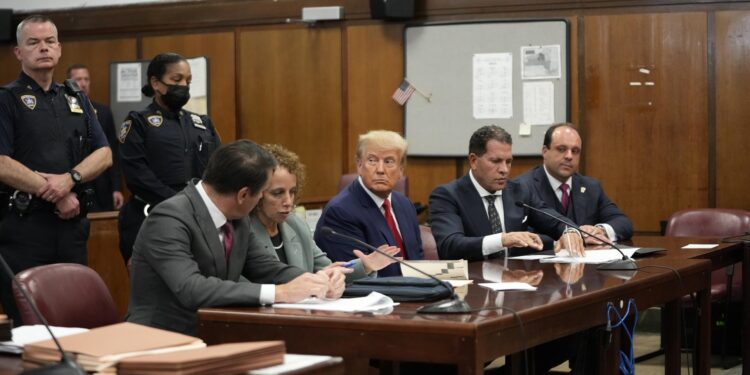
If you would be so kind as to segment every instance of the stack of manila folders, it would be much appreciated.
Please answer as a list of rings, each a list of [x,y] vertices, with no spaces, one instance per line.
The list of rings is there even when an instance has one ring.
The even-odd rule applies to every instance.
[[[245,373],[249,370],[280,364],[284,361],[285,348],[284,341],[246,342],[208,346],[200,339],[190,336],[132,323],[125,322],[93,329],[85,332],[59,338],[61,345],[71,358],[80,364],[86,371],[104,374],[140,374],[145,375],[168,374],[230,374]],[[51,339],[25,345],[23,355],[24,367],[31,368],[59,362],[61,355]]]

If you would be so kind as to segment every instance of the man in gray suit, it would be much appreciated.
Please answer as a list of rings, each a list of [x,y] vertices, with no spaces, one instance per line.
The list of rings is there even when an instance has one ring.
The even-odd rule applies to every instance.
[[[612,241],[628,240],[632,235],[633,229],[631,221],[607,196],[598,180],[577,173],[582,149],[581,137],[575,128],[570,123],[561,123],[550,127],[545,134],[542,150],[543,164],[532,169],[519,177],[516,181],[535,193],[543,200],[546,206],[554,209],[580,226],[584,230],[597,236]],[[584,241],[588,244],[599,244],[599,240],[586,236]]]
[[[145,221],[134,244],[130,277],[131,291],[127,321],[193,335],[197,333],[197,310],[203,307],[237,305],[256,306],[278,302],[295,302],[311,296],[331,298],[340,298],[344,288],[344,276],[339,267],[320,271],[313,274],[283,263],[265,252],[251,232],[248,214],[256,205],[276,164],[272,156],[252,141],[242,140],[221,147],[214,153],[209,161],[201,181],[192,180],[182,192],[156,206]]]

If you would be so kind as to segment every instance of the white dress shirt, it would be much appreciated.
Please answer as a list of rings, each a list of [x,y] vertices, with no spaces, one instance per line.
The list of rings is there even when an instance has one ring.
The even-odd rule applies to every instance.
[[[502,198],[502,189],[493,194],[489,192],[480,185],[473,176],[473,172],[469,170],[469,176],[472,183],[480,196],[484,206],[486,214],[489,216],[488,210],[489,204],[485,198],[486,196],[495,195],[494,205],[499,215],[503,232],[505,232],[504,217],[504,212]],[[487,256],[508,249],[502,245],[502,237],[503,233],[497,233],[483,237],[482,244],[482,252],[484,256]]]

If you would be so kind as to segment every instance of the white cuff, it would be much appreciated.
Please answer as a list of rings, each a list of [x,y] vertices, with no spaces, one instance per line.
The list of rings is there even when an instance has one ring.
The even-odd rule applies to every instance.
[[[275,301],[275,284],[262,284],[261,286],[259,300],[261,305],[272,305]]]
[[[482,244],[482,252],[484,256],[486,256],[508,249],[502,246],[502,237],[503,233],[498,233],[483,237]]]

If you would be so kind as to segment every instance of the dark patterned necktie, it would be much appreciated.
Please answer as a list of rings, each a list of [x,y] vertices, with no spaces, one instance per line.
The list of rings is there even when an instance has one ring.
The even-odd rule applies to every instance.
[[[487,201],[489,205],[488,206],[488,214],[492,229],[493,233],[499,233],[503,232],[502,228],[502,224],[497,210],[494,203],[497,196],[495,195],[489,195],[484,197]]]
[[[561,192],[562,190],[561,203],[563,212],[561,213],[566,214],[567,214],[567,212],[569,204],[569,196],[568,191],[569,187],[567,183],[565,183],[560,186]]]
[[[224,236],[223,243],[224,250],[227,263],[230,257],[232,249],[233,243],[233,226],[231,222],[227,221],[221,228]]]

